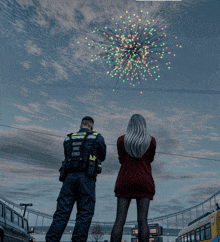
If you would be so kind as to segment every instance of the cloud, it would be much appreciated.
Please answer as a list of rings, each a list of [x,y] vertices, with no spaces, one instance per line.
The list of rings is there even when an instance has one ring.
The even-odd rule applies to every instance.
[[[47,101],[47,106],[53,109],[62,113],[62,115],[66,116],[65,112],[66,113],[65,109],[67,108],[71,109],[69,108],[73,108],[70,105],[65,103],[66,102],[54,100],[51,100]],[[67,115],[69,118],[70,116]]]
[[[15,25],[18,30],[26,31],[31,38],[25,42],[26,52],[37,56],[42,54],[59,53],[62,63],[52,60],[48,64],[55,67],[56,71],[56,79],[68,79],[68,74],[65,66],[81,76],[80,67],[85,67],[85,73],[93,72],[98,74],[98,72],[91,63],[90,52],[86,39],[90,40],[94,38],[90,31],[96,26],[106,24],[111,24],[113,17],[116,21],[120,20],[120,16],[127,16],[126,10],[130,14],[134,13],[139,14],[141,9],[149,11],[148,19],[154,19],[156,23],[169,25],[170,19],[170,11],[175,12],[185,6],[190,6],[195,5],[196,0],[192,3],[189,1],[183,1],[180,3],[172,2],[172,4],[168,3],[156,3],[128,1],[122,1],[118,2],[112,1],[89,1],[74,1],[70,3],[67,1],[62,2],[46,0],[36,3],[32,2],[11,0],[9,5],[4,4],[4,10],[12,17],[10,23]],[[77,45],[78,41],[87,44],[87,48],[84,44]],[[13,11],[15,7],[17,12]],[[46,64],[41,62],[44,66]]]
[[[21,110],[23,112],[34,114],[36,112],[40,112],[40,104],[38,103],[30,103],[26,106],[23,106],[18,104],[14,104],[14,106],[15,106]]]
[[[165,203],[165,204],[160,201],[157,202],[160,204],[155,205],[151,205],[150,208],[151,212],[156,212],[162,214],[160,215],[175,213],[173,212],[180,211],[186,209],[186,208],[185,204],[184,204],[177,199],[170,199],[170,200]],[[152,216],[153,218],[156,216]]]
[[[49,65],[47,61],[46,63],[46,61],[42,59],[40,63],[44,68],[47,68]]]
[[[27,105],[14,104],[14,106],[18,108],[18,109],[24,113],[22,114],[26,117],[20,116],[14,116],[14,118],[16,121],[29,122],[34,122],[39,121],[37,122],[48,121],[50,118],[45,111],[45,105],[43,105],[43,102],[30,102],[32,103],[27,103]],[[30,91],[23,89],[22,88],[22,92],[24,96],[28,95]]]
[[[218,174],[217,172],[213,174],[207,174],[204,171],[204,175],[203,173],[199,174],[202,178],[202,176],[206,176],[207,177],[206,182],[204,182],[201,184],[196,185],[192,187],[189,187],[189,189],[187,193],[185,193],[186,198],[188,203],[192,205],[192,206],[197,204],[205,200],[214,194],[218,191],[219,191],[219,183]],[[216,182],[208,182],[210,175],[212,176],[213,175],[216,177]],[[181,191],[183,190],[181,189],[180,189]]]
[[[57,73],[56,76],[57,79],[67,79],[68,78],[68,74],[66,73],[65,68],[61,66],[61,65],[56,62],[55,63],[54,61],[53,66],[55,69]]]
[[[27,97],[29,97],[27,96],[31,93],[30,92],[26,87],[21,87],[21,91],[19,92],[23,95],[21,96]]]
[[[108,174],[113,175],[117,174],[120,169],[121,165],[117,159],[116,158],[116,152],[112,152],[109,154],[108,152],[106,160],[102,163],[102,172],[104,175]]]
[[[205,157],[209,157],[211,158],[213,156],[219,157],[220,153],[220,152],[215,152],[210,150],[200,149],[202,150],[192,151],[187,151],[186,154],[187,155],[197,156],[207,158]]]
[[[167,130],[166,131],[164,127],[163,131],[162,129],[157,131],[155,131],[155,137],[156,135],[158,142],[159,140],[159,148],[158,150],[166,152],[169,152],[167,153],[177,150],[181,150],[182,148],[183,150],[182,145],[179,140],[178,136],[172,136],[171,131]]]
[[[32,120],[26,117],[20,116],[14,116],[14,119],[19,122],[21,121],[22,122],[31,122]]]
[[[28,164],[14,160],[1,159],[1,166],[0,164],[1,171],[0,182],[1,180],[2,190],[0,196],[4,197],[8,199],[15,201],[16,196],[16,204],[18,200],[23,202],[27,199],[29,200],[28,202],[32,201],[35,203],[36,198],[42,197],[42,194],[47,194],[50,196],[52,189],[56,189],[58,183],[59,171],[49,168]],[[55,180],[58,182],[54,183],[54,181]]]
[[[27,62],[21,62],[22,65],[27,69],[31,68],[30,67],[31,62],[29,61],[25,61]]]
[[[187,188],[182,189],[180,188],[177,193],[176,191],[174,194],[174,198],[171,198],[167,197],[167,199],[162,201],[161,199],[157,198],[153,199],[156,203],[154,206],[154,202],[150,207],[150,210],[158,213],[165,214],[170,214],[181,211],[182,210],[188,209],[205,201],[219,190],[219,187],[218,182],[214,182],[216,183],[208,184],[204,185],[205,183],[192,186],[188,186]],[[210,212],[210,202],[205,202],[204,207],[205,212]],[[197,175],[202,177],[203,176],[209,177],[213,174],[205,174],[205,171],[204,173],[198,174]],[[189,213],[185,213],[183,218],[190,220]],[[191,220],[195,219],[196,213],[195,215],[192,210],[191,214],[192,216]],[[201,205],[198,209],[198,214],[202,213],[202,208]],[[211,211],[215,209],[215,205],[212,200],[212,202]],[[214,175],[214,176],[218,176],[217,171]],[[217,197],[216,198],[218,202],[219,196]],[[156,216],[151,216],[154,217]]]
[[[58,133],[61,134],[58,131],[49,129],[41,128],[31,125],[23,127],[24,126],[17,126],[17,127],[26,129],[30,129],[36,132],[26,132],[28,131],[20,130],[3,131],[2,137],[4,141],[3,145],[1,147],[1,156],[5,159],[14,161],[18,160],[23,162],[29,164],[46,167],[50,168],[59,169],[63,160],[63,148],[62,146],[64,138],[60,137],[56,137],[45,135],[47,132],[54,135]],[[43,133],[35,133],[39,132]]]
[[[35,44],[32,42],[34,41],[28,40],[25,45],[27,52],[27,53],[35,55],[41,55],[42,53],[42,49]]]
[[[69,118],[73,116],[71,114],[73,110],[74,112],[74,107],[64,101],[60,101],[55,99],[50,98],[50,100],[47,100],[49,98],[47,98],[49,95],[42,91],[40,91],[41,94],[46,100],[41,100],[37,99],[36,98],[37,102],[32,102],[25,104],[27,105],[22,105],[14,103],[15,108],[16,107],[26,115],[26,121],[31,120],[46,121],[52,119],[58,119],[59,117],[64,118],[64,117]],[[15,116],[16,121],[17,120],[24,121],[25,117],[21,118],[21,116]],[[22,93],[24,93],[24,95],[28,95],[29,91],[24,89],[22,89]],[[50,110],[50,113],[48,113],[48,110]]]

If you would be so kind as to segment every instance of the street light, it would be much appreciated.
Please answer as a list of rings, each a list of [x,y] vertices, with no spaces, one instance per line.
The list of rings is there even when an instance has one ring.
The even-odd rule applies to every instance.
[[[33,206],[33,204],[31,203],[26,204],[22,203],[20,203],[20,206],[25,206],[23,217],[25,217],[25,214],[27,206]]]

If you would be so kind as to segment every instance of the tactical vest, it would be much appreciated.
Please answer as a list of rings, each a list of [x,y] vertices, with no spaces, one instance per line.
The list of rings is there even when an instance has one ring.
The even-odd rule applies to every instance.
[[[88,159],[90,155],[90,152],[91,150],[88,151],[88,154],[89,155],[85,156],[83,151],[87,137],[90,139],[94,139],[94,144],[98,134],[92,131],[88,131],[86,132],[72,133],[68,135],[68,137],[64,140],[66,141],[70,140],[69,143],[69,150],[70,152],[68,157],[66,157],[67,159],[67,165],[69,170],[85,171],[88,167]],[[93,148],[92,146],[91,149]]]

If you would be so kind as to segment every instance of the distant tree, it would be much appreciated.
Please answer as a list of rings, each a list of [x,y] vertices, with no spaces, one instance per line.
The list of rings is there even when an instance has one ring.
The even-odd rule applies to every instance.
[[[90,234],[92,241],[97,242],[98,242],[103,238],[104,234],[104,232],[102,230],[100,225],[96,224],[93,228]]]

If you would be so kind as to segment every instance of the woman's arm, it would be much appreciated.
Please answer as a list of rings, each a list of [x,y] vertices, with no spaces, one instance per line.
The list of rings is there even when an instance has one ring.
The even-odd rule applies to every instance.
[[[150,163],[153,162],[155,154],[156,148],[156,141],[154,137],[152,137],[151,143],[149,149],[147,153],[148,159],[150,162]]]
[[[123,138],[122,136],[118,138],[117,143],[118,158],[120,163],[123,164],[125,160],[126,153],[125,152]]]

